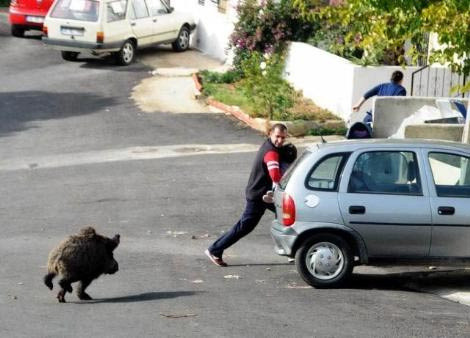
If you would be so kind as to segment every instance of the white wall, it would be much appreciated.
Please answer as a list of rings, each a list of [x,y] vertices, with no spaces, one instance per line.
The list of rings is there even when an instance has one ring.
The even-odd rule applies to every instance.
[[[227,59],[227,49],[229,37],[233,30],[234,24],[236,20],[236,12],[235,8],[238,2],[237,0],[229,0],[227,4],[227,13],[219,13],[217,5],[210,0],[205,0],[204,5],[198,4],[198,0],[171,0],[171,5],[177,10],[189,12],[194,15],[197,26],[196,30],[193,35],[191,43],[192,47],[200,50],[205,53],[222,61]]]
[[[285,68],[285,77],[297,90],[302,90],[305,96],[311,99],[319,106],[328,109],[345,120],[349,120],[352,111],[352,107],[362,96],[368,90],[379,83],[389,82],[392,71],[401,70],[404,74],[403,84],[409,94],[411,83],[411,75],[418,67],[408,67],[404,69],[398,66],[363,67],[356,65],[345,59],[307,44],[299,42],[291,42]],[[369,99],[361,108],[361,112],[357,115],[361,115],[372,107],[373,100]]]
[[[285,67],[285,78],[297,89],[303,91],[304,96],[310,98],[319,106],[328,109],[343,118],[350,109],[353,98],[352,84],[354,77],[354,67],[349,61],[304,43],[294,42],[290,44]]]

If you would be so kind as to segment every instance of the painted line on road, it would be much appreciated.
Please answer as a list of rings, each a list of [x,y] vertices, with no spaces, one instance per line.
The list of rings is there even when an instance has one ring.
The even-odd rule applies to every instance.
[[[120,149],[95,151],[76,153],[52,155],[0,161],[0,171],[11,171],[28,169],[54,168],[90,164],[107,163],[112,162],[138,160],[148,160],[190,156],[201,155],[224,154],[254,152],[258,150],[259,145],[251,144],[215,144],[211,145],[203,144],[187,144],[183,145],[156,146],[136,147],[132,147]]]

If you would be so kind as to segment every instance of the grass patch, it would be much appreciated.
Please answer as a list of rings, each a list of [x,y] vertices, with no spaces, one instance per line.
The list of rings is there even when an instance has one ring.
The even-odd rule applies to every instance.
[[[204,71],[199,74],[203,87],[202,94],[207,97],[212,97],[216,100],[228,105],[233,105],[238,106],[246,113],[252,117],[267,117],[267,113],[264,108],[263,103],[255,97],[250,97],[243,84],[243,80],[231,73],[223,73],[218,75],[211,72]],[[277,115],[278,119],[282,121],[307,120],[313,120],[319,122],[323,122],[327,120],[342,120],[327,110],[319,107],[311,100],[306,98],[299,92],[291,90],[290,97],[292,105],[286,108],[282,113]]]

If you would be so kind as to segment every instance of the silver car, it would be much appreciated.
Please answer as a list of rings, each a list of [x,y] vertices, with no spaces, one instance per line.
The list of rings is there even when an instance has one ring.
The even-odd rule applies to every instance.
[[[470,146],[452,142],[417,140],[371,140],[335,142],[316,145],[307,148],[286,173],[274,195],[277,217],[273,222],[271,232],[278,254],[295,258],[297,270],[306,282],[315,287],[337,287],[347,279],[355,265],[406,264],[414,263],[439,264],[470,263]]]

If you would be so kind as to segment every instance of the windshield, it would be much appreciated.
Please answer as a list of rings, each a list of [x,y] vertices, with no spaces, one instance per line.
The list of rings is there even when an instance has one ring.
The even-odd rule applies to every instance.
[[[284,175],[283,175],[279,185],[282,190],[284,190],[291,176],[294,171],[295,167],[297,167],[307,156],[311,154],[310,150],[305,150],[289,167]]]
[[[98,21],[99,9],[99,2],[90,0],[58,0],[50,16],[54,18],[70,19],[74,20],[94,22]]]

